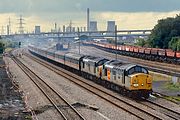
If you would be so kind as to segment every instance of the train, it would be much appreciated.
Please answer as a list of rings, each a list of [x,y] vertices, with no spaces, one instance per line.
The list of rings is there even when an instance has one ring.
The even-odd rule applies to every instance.
[[[147,60],[162,62],[174,64],[179,64],[180,66],[180,51],[174,51],[170,49],[166,49],[152,48],[136,46],[124,45],[117,45],[117,47],[116,49],[116,45],[115,45],[108,43],[92,42],[92,41],[90,42],[83,42],[84,45],[89,45],[94,46],[98,48],[112,53],[116,53],[117,52],[118,54],[127,56],[134,57]]]
[[[33,54],[41,58],[57,65],[67,70],[77,74],[85,78],[95,82],[107,88],[129,97],[137,99],[141,98],[145,99],[149,98],[149,96],[152,92],[152,77],[149,73],[148,69],[139,65],[134,64],[118,60],[110,60],[105,58],[92,56],[73,53],[67,52],[56,52],[39,48],[31,45],[29,46],[28,47],[28,51]]]

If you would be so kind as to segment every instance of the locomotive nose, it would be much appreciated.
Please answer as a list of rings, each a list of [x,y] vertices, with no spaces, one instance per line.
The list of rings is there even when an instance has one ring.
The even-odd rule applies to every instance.
[[[150,75],[141,73],[139,73],[137,74],[133,76],[132,75],[131,82],[131,88],[134,89],[141,89],[148,90],[152,89],[152,77]]]

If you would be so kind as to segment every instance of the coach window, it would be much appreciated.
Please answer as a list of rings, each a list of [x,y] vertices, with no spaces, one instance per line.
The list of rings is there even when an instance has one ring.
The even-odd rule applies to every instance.
[[[113,70],[112,73],[114,77],[114,80],[116,80],[116,71]]]
[[[85,67],[85,63],[83,62],[82,61],[83,65],[83,69]]]
[[[126,73],[124,69],[122,72],[122,84],[125,84],[125,75]]]
[[[116,71],[113,70],[112,74],[113,72],[113,75],[116,75]]]
[[[90,72],[90,64],[88,64],[88,68]]]
[[[121,73],[122,74],[120,70],[119,69],[118,75],[118,79],[122,78],[121,77]]]

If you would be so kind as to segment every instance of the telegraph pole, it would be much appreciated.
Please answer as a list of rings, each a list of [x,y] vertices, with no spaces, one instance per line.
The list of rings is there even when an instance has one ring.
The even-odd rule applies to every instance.
[[[69,27],[69,31],[71,34],[72,30],[72,21],[70,19]]]
[[[79,55],[80,53],[80,36],[79,31],[79,27],[77,28],[78,32],[78,36],[79,46]]]
[[[87,32],[89,32],[89,28],[90,16],[90,11],[88,7],[87,10]]]
[[[115,41],[116,53],[116,61],[117,59],[117,25],[115,25]]]

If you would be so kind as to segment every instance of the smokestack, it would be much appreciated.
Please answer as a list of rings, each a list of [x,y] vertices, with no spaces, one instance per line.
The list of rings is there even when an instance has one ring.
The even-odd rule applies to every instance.
[[[57,23],[55,21],[55,29],[54,27],[56,33],[57,31]]]
[[[65,25],[63,25],[63,32],[65,32]]]
[[[89,12],[89,8],[87,8],[87,31],[89,31],[89,25],[90,17],[89,19],[90,13]]]

